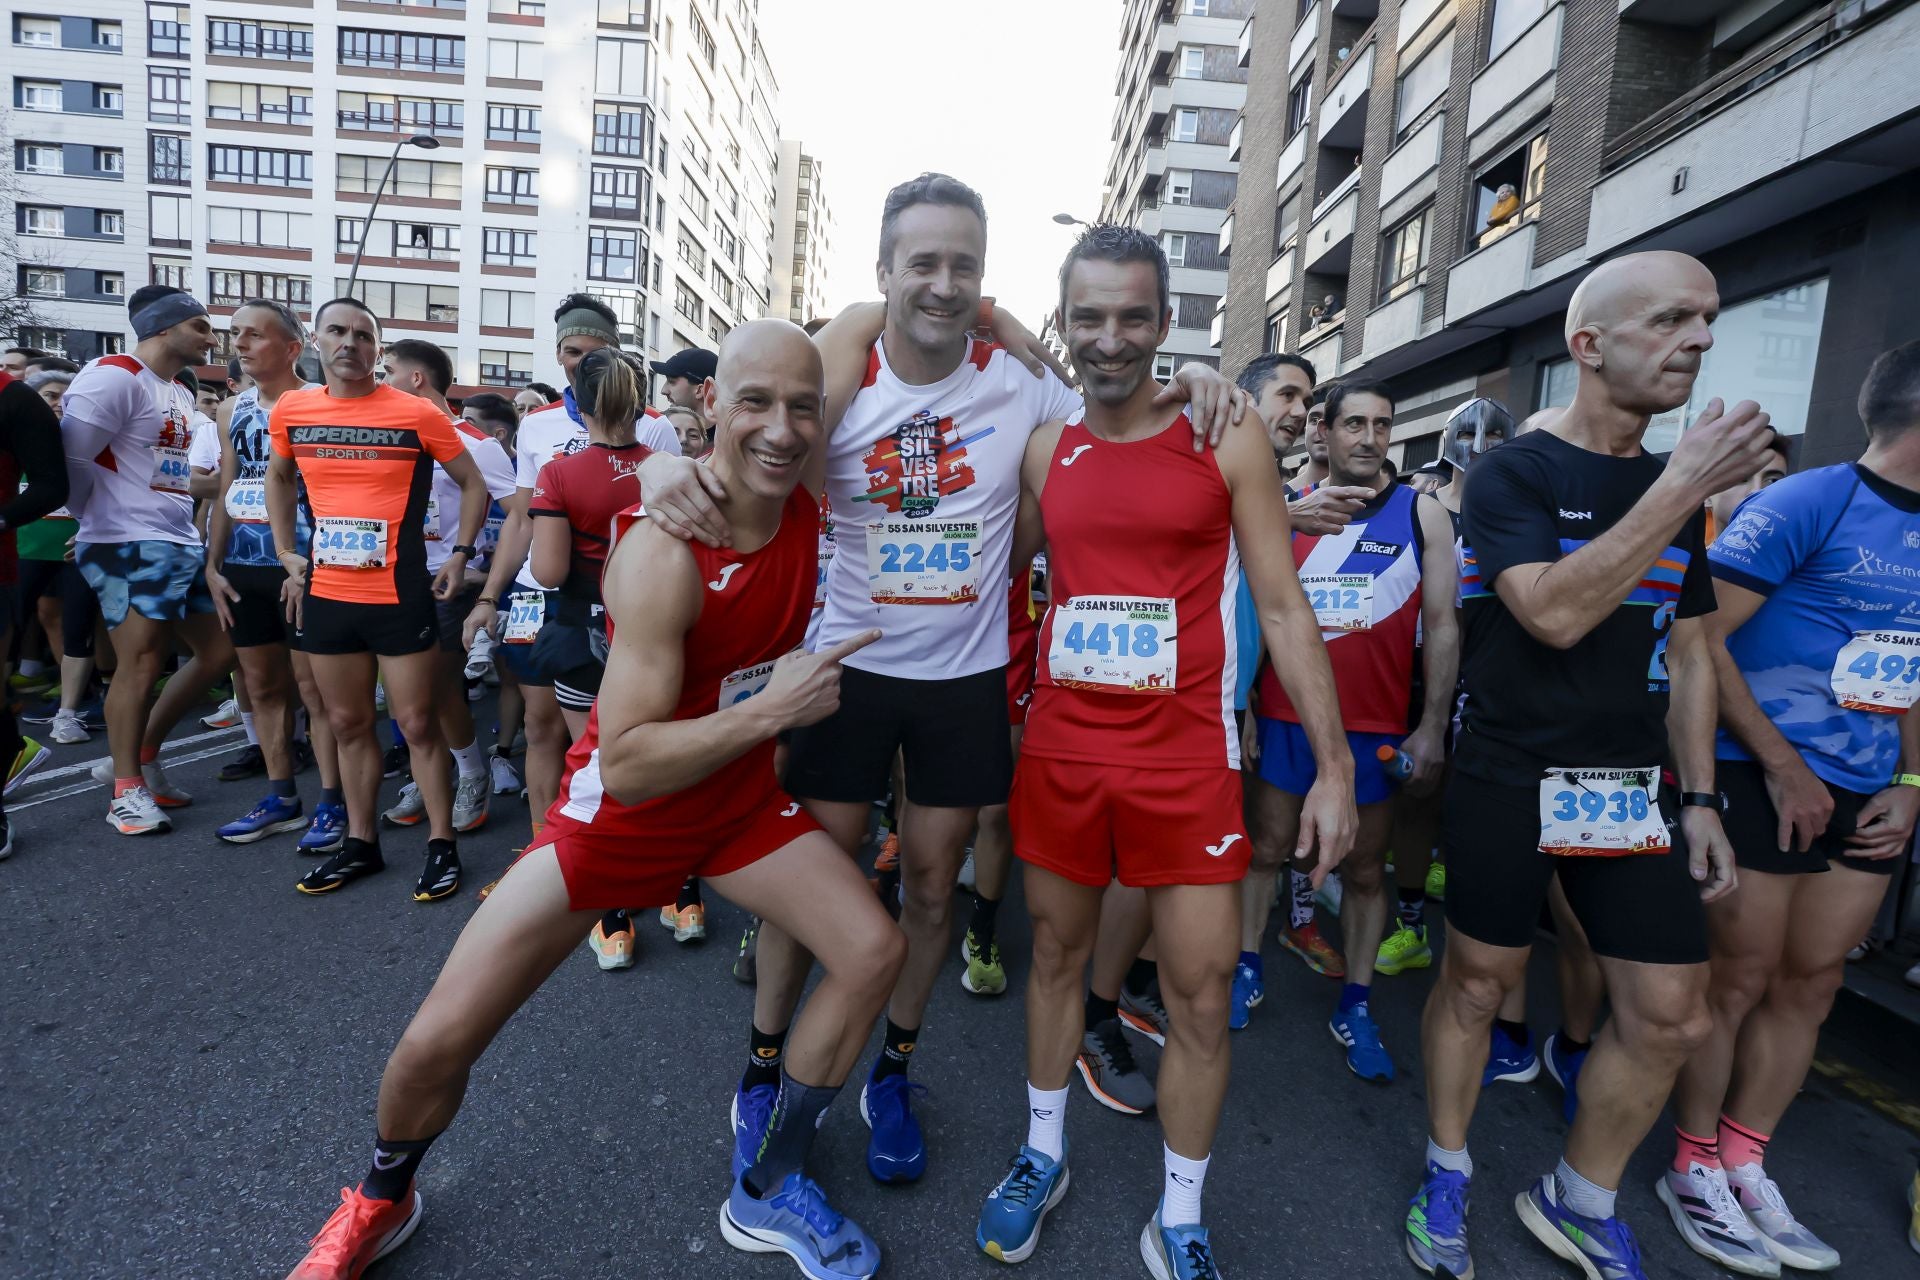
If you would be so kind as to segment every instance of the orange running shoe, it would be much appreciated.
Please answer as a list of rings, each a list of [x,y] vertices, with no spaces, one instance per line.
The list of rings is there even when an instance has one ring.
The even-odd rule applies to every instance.
[[[668,905],[660,909],[660,925],[672,930],[676,942],[683,943],[703,941],[706,936],[705,913],[704,903],[696,902],[684,908]]]
[[[877,854],[874,866],[875,875],[883,875],[890,872],[897,872],[899,868],[899,841],[897,833],[890,831],[885,838]]]
[[[341,1190],[341,1204],[311,1242],[310,1252],[289,1274],[286,1280],[358,1280],[371,1264],[398,1249],[417,1230],[423,1211],[423,1200],[412,1186],[400,1201],[387,1201],[370,1198],[356,1188]]]
[[[1316,919],[1297,929],[1292,927],[1282,928],[1277,939],[1283,947],[1297,956],[1317,973],[1336,979],[1344,979],[1346,972],[1343,956],[1320,933]]]

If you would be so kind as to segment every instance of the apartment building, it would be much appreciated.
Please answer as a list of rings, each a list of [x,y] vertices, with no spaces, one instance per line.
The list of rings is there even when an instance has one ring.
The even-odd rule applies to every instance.
[[[0,265],[49,323],[9,338],[84,358],[131,345],[123,297],[149,280],[190,288],[212,308],[217,329],[247,297],[276,297],[303,311],[343,291],[360,254],[356,292],[381,316],[388,337],[425,337],[451,350],[462,388],[555,381],[552,314],[561,296],[580,289],[599,295],[619,314],[629,345],[657,357],[686,345],[712,346],[733,325],[768,311],[778,132],[776,80],[759,43],[755,0],[345,0],[194,0],[190,3],[93,0],[82,19],[35,0],[0,0],[0,37],[7,41],[6,163],[0,193],[16,259]]]
[[[1575,379],[1561,332],[1567,299],[1587,267],[1622,252],[1665,247],[1698,255],[1717,276],[1723,308],[1690,404],[1656,419],[1648,445],[1664,451],[1710,397],[1758,399],[1796,443],[1796,467],[1856,457],[1863,443],[1852,403],[1869,362],[1882,349],[1920,337],[1920,315],[1900,293],[1920,276],[1920,80],[1920,4],[1898,0],[1260,0],[1238,43],[1252,86],[1237,133],[1242,182],[1222,240],[1231,267],[1219,349],[1229,370],[1267,349],[1302,352],[1322,377],[1386,379],[1400,399],[1395,452],[1405,466],[1434,458],[1445,413],[1474,394],[1496,397],[1519,415],[1571,400]]]
[[[1182,362],[1219,363],[1219,351],[1210,334],[1229,281],[1219,242],[1225,212],[1234,204],[1238,176],[1236,125],[1248,91],[1248,69],[1239,58],[1237,44],[1255,0],[1124,0],[1110,157],[1099,219],[1139,227],[1159,238],[1170,260],[1173,325],[1159,355],[1156,373],[1165,378]]]
[[[773,248],[773,304],[768,313],[782,315],[801,325],[814,318],[831,317],[827,302],[826,263],[833,236],[833,219],[825,195],[821,162],[799,140],[780,140],[779,189]]]

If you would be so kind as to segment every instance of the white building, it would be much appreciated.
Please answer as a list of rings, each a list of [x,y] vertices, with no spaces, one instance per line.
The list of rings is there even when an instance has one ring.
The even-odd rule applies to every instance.
[[[6,45],[8,189],[0,192],[21,260],[0,266],[50,319],[49,332],[2,336],[83,358],[131,342],[123,296],[151,279],[191,289],[221,318],[250,296],[278,297],[304,310],[344,291],[363,225],[391,158],[400,156],[367,234],[358,287],[392,337],[424,337],[450,349],[462,387],[554,381],[552,311],[565,293],[586,289],[612,304],[633,347],[657,358],[686,345],[712,346],[736,323],[768,312],[777,160],[776,85],[758,38],[756,0],[357,0],[337,5],[206,0],[175,4],[90,0],[87,18],[60,17],[46,0],[0,0]]]
[[[797,140],[780,140],[780,185],[774,232],[772,314],[784,314],[796,323],[830,316],[826,301],[826,262],[833,234],[832,212],[825,198],[822,163]]]

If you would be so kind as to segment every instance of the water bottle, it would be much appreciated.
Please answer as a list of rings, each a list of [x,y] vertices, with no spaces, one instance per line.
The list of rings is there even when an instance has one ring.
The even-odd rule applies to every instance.
[[[1383,743],[1376,749],[1376,756],[1382,763],[1386,776],[1395,784],[1404,783],[1414,771],[1414,762],[1408,754],[1399,748]]]

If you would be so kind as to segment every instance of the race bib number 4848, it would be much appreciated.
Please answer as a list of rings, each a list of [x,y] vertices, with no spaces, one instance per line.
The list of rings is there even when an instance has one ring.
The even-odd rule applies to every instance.
[[[1075,597],[1053,609],[1048,665],[1051,680],[1060,686],[1133,694],[1169,694],[1175,692],[1178,663],[1175,603],[1172,599],[1090,595]]]
[[[1563,856],[1615,856],[1665,853],[1672,847],[1654,788],[1658,768],[1632,770],[1547,770],[1539,784],[1540,851]]]

